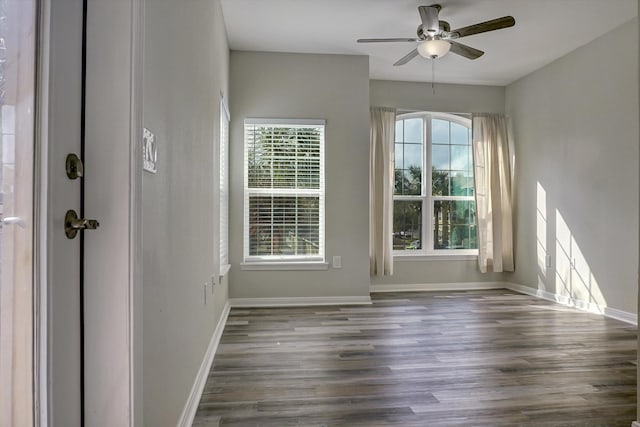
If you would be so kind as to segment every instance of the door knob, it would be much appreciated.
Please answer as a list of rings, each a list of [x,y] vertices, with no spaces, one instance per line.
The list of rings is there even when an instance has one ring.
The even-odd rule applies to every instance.
[[[72,153],[67,155],[65,165],[66,171],[68,178],[73,180],[83,177],[83,164],[80,158],[76,154]]]
[[[91,219],[79,218],[75,210],[68,210],[65,216],[65,233],[68,238],[71,239],[75,238],[79,230],[93,229],[97,229],[99,226],[99,221]]]

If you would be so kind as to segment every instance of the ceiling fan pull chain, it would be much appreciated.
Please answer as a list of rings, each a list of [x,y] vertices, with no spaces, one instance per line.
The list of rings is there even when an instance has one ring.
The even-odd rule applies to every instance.
[[[434,97],[436,95],[435,84],[435,60],[431,58],[432,68],[431,84]]]

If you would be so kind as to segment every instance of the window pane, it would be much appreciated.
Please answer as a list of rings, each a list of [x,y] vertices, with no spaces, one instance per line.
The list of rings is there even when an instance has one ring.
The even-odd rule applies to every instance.
[[[404,142],[413,143],[422,143],[422,118],[415,118],[413,119],[408,119],[404,121]]]
[[[249,125],[246,130],[247,146],[248,188],[320,188],[320,170],[321,130],[313,127]]]
[[[403,176],[404,176],[404,172],[405,171],[396,169],[394,173],[394,194],[401,195],[403,194],[403,185],[404,181]]]
[[[404,165],[403,144],[399,143],[401,144],[396,143],[395,146],[395,168],[396,170],[400,169],[404,169]]]
[[[451,122],[451,143],[461,145],[470,145],[470,130],[466,127],[457,123]]]
[[[449,171],[442,171],[432,170],[432,195],[437,196],[449,196],[450,186],[449,175]]]
[[[475,220],[475,201],[450,201],[434,201],[433,219],[434,249],[477,249],[477,238]]]
[[[471,171],[472,167],[471,156],[471,146],[461,146],[451,145],[451,170]]]
[[[294,247],[295,254],[300,255],[315,255],[319,254],[319,232],[320,234],[319,219],[320,212],[319,203],[319,197],[298,197],[297,201],[296,224],[295,234],[288,236],[290,245]]]
[[[398,195],[421,195],[421,170],[418,168],[412,168],[408,170],[396,170],[395,173],[394,194]]]
[[[473,177],[470,177],[467,173],[460,171],[453,171],[452,176],[450,180],[451,188],[451,196],[474,196],[474,184]]]
[[[449,144],[449,121],[437,119],[432,119],[432,144]]]
[[[285,255],[319,255],[320,220],[319,197],[273,196],[249,196],[249,255],[254,256]]]
[[[267,149],[261,144],[257,143],[253,146],[248,148],[247,156],[248,158],[247,162],[248,170],[248,186],[251,188],[267,187],[271,185],[271,164],[270,159],[266,159],[260,154]]]
[[[422,144],[404,144],[404,168],[409,169],[413,167],[422,168]]]
[[[432,145],[432,165],[433,169],[440,170],[450,170],[449,151],[450,145]]]
[[[467,127],[456,123],[441,119],[434,119],[432,128],[436,138],[440,135],[442,141],[447,138],[447,129],[451,129],[451,143],[432,144],[432,196],[473,196],[473,169],[471,145],[468,144],[470,131]]]
[[[316,189],[320,187],[320,166],[317,159],[309,158],[298,160],[297,169],[297,188],[309,188]]]
[[[422,191],[423,146],[422,142],[422,118],[402,120],[396,122],[396,137],[399,137],[399,123],[403,124],[403,135],[408,142],[404,141],[396,142],[395,147],[395,194],[410,195],[420,195]]]
[[[395,141],[398,142],[402,142],[404,137],[403,136],[403,126],[404,120],[398,120],[397,122],[396,120],[395,137]]]
[[[407,195],[421,195],[421,175],[422,173],[420,168],[416,168],[414,167],[403,171],[403,190],[402,194]]]
[[[290,153],[284,148],[280,148],[276,147],[275,156],[272,163],[273,183],[273,188],[295,188],[296,184],[295,180],[296,178],[296,164],[292,157],[295,153]]]
[[[421,249],[422,223],[422,201],[394,201],[394,217],[393,240],[393,250],[406,250],[408,251]]]

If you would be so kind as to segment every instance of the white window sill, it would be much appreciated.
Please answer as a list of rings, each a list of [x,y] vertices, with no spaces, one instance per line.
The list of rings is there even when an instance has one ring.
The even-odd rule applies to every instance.
[[[476,261],[479,256],[476,254],[427,254],[423,253],[415,254],[397,254],[397,253],[393,255],[394,261],[404,262],[405,261]]]
[[[220,265],[220,274],[219,272],[220,277],[223,277],[227,275],[230,270],[231,266],[230,264]]]
[[[258,270],[267,271],[296,271],[307,270],[311,271],[316,270],[328,270],[329,264],[325,262],[249,262],[240,264],[241,270],[258,271]]]

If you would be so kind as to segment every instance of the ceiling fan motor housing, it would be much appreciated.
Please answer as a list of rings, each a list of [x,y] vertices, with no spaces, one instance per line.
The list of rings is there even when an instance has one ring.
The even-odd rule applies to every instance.
[[[429,32],[422,24],[417,27],[417,35],[418,39],[422,40],[426,40],[433,37],[437,35],[441,35],[450,31],[450,24],[445,21],[439,21],[439,32]]]

